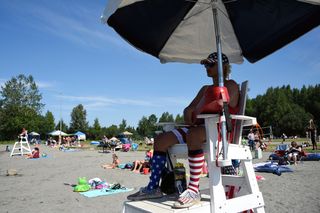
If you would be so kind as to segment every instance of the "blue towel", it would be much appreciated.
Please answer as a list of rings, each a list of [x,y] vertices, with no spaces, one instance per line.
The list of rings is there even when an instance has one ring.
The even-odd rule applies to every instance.
[[[107,192],[107,189],[101,189],[93,190],[85,192],[81,192],[79,193],[87,197],[92,198],[90,197],[95,197],[107,195],[115,194],[119,193],[128,192],[133,190],[133,188],[124,188],[124,189],[108,190]]]
[[[77,152],[81,150],[77,149],[64,149],[61,151],[66,152]]]

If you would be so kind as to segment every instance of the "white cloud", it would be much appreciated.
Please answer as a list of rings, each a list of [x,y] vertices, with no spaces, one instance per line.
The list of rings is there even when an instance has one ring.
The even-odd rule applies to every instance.
[[[99,96],[81,96],[61,95],[57,95],[57,98],[65,100],[63,102],[63,103],[70,102],[68,103],[73,102],[73,103],[78,102],[82,103],[86,109],[96,109],[108,107],[115,108],[119,106],[123,106],[132,107],[136,106],[141,107],[152,107],[175,106],[185,106],[188,102],[189,101],[185,98],[177,97],[161,97],[153,98],[155,97],[144,99],[145,100],[140,99],[124,98],[110,98]]]
[[[28,24],[37,29],[43,31],[49,32],[54,35],[62,38],[79,44],[96,48],[105,48],[106,45],[110,44],[124,48],[129,49],[133,49],[118,37],[111,35],[110,30],[107,30],[107,27],[100,23],[99,14],[93,15],[93,12],[88,9],[82,7],[77,9],[69,8],[73,13],[69,12],[65,14],[59,13],[50,9],[35,5],[28,11],[30,14],[36,21]],[[101,28],[99,28],[98,24],[101,24]],[[82,14],[88,14],[86,16]]]
[[[54,85],[54,83],[50,82],[40,81],[36,81],[36,83],[38,87],[38,88],[43,89],[48,88],[52,88]]]

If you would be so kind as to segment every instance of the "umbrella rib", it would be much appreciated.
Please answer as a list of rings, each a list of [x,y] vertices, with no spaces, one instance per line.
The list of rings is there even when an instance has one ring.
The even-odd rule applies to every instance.
[[[209,3],[205,2],[198,1],[192,0],[184,0],[187,2],[194,2],[202,4],[205,4],[210,5],[206,8],[205,8],[202,10],[186,18],[183,19],[186,20],[187,20],[192,17],[201,13],[206,10],[210,8],[211,9],[214,3],[212,2]],[[222,10],[218,7],[215,8],[220,11],[225,17],[228,17],[228,15]],[[237,0],[231,0],[227,2],[226,3],[232,2]]]

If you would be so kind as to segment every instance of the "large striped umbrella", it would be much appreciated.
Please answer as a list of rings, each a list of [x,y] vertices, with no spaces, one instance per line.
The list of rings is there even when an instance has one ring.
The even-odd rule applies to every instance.
[[[219,21],[222,50],[228,57],[231,63],[241,63],[243,55],[249,62],[255,62],[268,55],[294,40],[320,24],[320,0],[238,0],[217,1],[207,0],[109,0],[102,17],[103,22],[108,24],[128,42],[138,49],[159,58],[162,63],[173,61],[192,63],[199,63],[201,59],[205,58],[212,52],[217,50],[215,24],[213,20],[214,9],[217,8]]]

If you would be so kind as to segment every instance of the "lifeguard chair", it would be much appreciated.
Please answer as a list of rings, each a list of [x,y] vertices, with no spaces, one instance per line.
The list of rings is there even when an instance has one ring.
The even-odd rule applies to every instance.
[[[123,212],[127,213],[136,212],[186,212],[190,213],[195,212],[228,213],[251,211],[260,213],[264,213],[264,202],[262,194],[259,189],[253,167],[252,162],[252,155],[249,147],[241,144],[242,130],[242,126],[251,126],[257,123],[256,118],[247,116],[244,116],[248,85],[248,81],[242,83],[239,104],[239,111],[237,115],[230,115],[231,119],[235,120],[233,135],[233,141],[227,147],[227,156],[224,157],[219,154],[222,150],[221,141],[218,140],[218,124],[222,119],[219,114],[204,114],[198,115],[198,118],[203,118],[205,121],[206,135],[207,141],[204,145],[203,149],[206,154],[206,159],[208,163],[209,177],[209,186],[210,196],[205,195],[201,197],[210,199],[202,200],[199,204],[183,209],[172,209],[174,201],[161,199],[156,200],[135,201],[125,202]],[[186,144],[177,144],[168,149],[173,163],[179,158],[186,158],[188,153]],[[243,175],[224,175],[221,171],[221,167],[231,165],[231,159],[236,159],[241,160],[240,168],[243,172]],[[172,124],[165,123],[167,126],[163,128],[169,131],[168,126],[175,127]],[[239,190],[230,193],[230,188]]]
[[[30,145],[28,141],[28,136],[26,135],[24,136],[19,136],[19,141],[15,142],[15,143],[11,152],[10,157],[14,156],[15,155],[20,155],[22,156],[26,154],[30,154],[32,153],[31,150]]]

